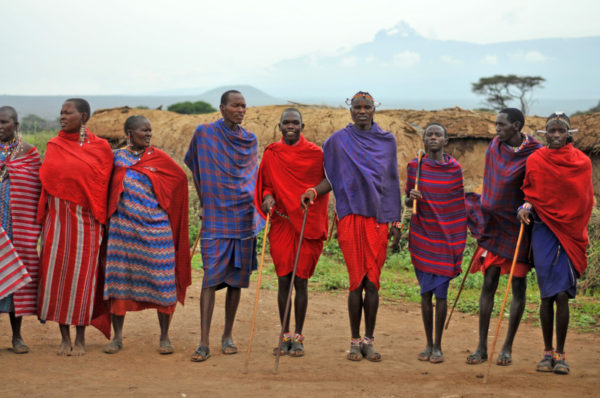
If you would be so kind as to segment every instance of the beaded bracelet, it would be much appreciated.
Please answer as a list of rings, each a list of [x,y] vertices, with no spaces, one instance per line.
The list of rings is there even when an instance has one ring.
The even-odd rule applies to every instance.
[[[392,222],[392,227],[394,227],[398,229],[401,229],[402,225],[403,224],[399,221],[395,221],[397,222]]]
[[[311,187],[306,190],[306,194],[307,193],[312,191],[314,193],[314,197],[313,200],[317,200],[316,199],[318,195],[316,189]]]

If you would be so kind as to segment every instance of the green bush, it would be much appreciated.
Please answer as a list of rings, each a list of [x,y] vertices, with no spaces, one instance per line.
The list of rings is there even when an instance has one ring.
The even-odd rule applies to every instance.
[[[170,105],[167,109],[172,112],[175,112],[181,114],[200,114],[211,113],[217,111],[209,103],[202,101],[191,102],[186,100],[185,102],[177,103]]]

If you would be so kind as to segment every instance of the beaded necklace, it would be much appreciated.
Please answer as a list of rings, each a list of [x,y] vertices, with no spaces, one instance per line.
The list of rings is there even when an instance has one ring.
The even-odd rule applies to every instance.
[[[7,144],[0,141],[0,150],[2,151],[1,156],[5,162],[11,160],[13,160],[16,156],[21,150],[22,146],[22,140],[20,136],[16,136]],[[8,171],[6,164],[4,164],[0,172],[0,182],[4,181]]]

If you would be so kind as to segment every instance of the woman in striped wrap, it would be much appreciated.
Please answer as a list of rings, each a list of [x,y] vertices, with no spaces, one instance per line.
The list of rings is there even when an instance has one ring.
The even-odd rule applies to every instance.
[[[169,326],[177,301],[184,303],[186,287],[191,283],[191,273],[188,228],[188,194],[186,173],[164,152],[149,145],[152,133],[150,122],[144,116],[131,116],[126,121],[124,127],[128,142],[127,148],[116,150],[114,158],[114,169],[109,198],[109,225],[104,295],[104,300],[110,300],[110,309],[114,331],[113,340],[104,347],[104,352],[111,354],[118,352],[122,347],[122,332],[126,312],[156,308],[161,332],[159,348],[159,354],[171,354],[173,350],[168,334]]]
[[[15,134],[19,126],[17,112],[10,106],[0,107],[0,223],[5,232],[7,238],[22,261],[21,268],[28,276],[29,283],[24,279],[12,293],[4,297],[0,286],[0,312],[9,312],[12,334],[13,351],[18,354],[27,353],[29,349],[22,339],[21,330],[22,315],[36,315],[36,305],[39,262],[37,243],[41,228],[36,222],[36,211],[40,193],[39,169],[41,162],[36,148],[22,140],[20,134]],[[14,251],[1,244],[0,257],[3,267],[8,266],[7,255]],[[17,267],[11,267],[12,286],[17,287],[14,277]]]
[[[96,291],[99,286],[99,257],[107,211],[107,197],[113,161],[113,154],[108,142],[95,136],[85,126],[90,114],[90,106],[86,100],[78,98],[66,100],[62,107],[60,119],[61,132],[48,142],[44,161],[40,169],[42,188],[38,211],[38,222],[43,225],[42,236],[41,268],[38,299],[38,316],[41,321],[51,320],[59,323],[62,341],[58,355],[75,356],[85,355],[85,327],[91,324],[101,306],[94,306],[95,300],[103,298]],[[75,345],[71,344],[70,325],[76,325]],[[109,336],[110,329],[105,327],[102,332]]]

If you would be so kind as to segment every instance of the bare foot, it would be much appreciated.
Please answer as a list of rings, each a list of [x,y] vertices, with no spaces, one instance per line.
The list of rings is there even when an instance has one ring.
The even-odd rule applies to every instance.
[[[13,338],[12,343],[13,348],[13,352],[17,354],[22,354],[27,353],[29,352],[29,348],[24,342],[21,338]]]
[[[72,350],[70,355],[73,356],[82,356],[86,354],[86,351],[84,346],[83,345],[75,344],[75,345]]]
[[[62,356],[70,356],[72,352],[72,348],[70,343],[66,342],[62,342],[59,350],[57,353],[57,355]]]
[[[114,354],[118,352],[122,349],[123,345],[121,340],[113,339],[112,341],[103,348],[103,352],[109,354]]]

